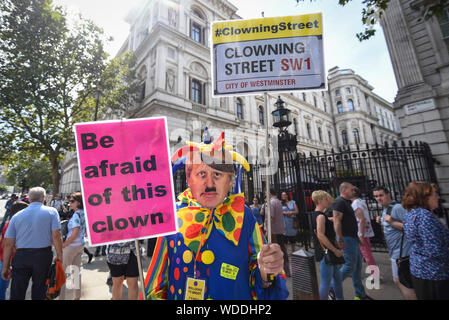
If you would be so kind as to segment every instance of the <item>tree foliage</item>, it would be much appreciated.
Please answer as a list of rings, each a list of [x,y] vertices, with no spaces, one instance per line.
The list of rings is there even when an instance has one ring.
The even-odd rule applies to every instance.
[[[6,177],[8,184],[25,189],[29,189],[31,187],[39,186],[49,190],[53,188],[52,176],[51,171],[48,164],[48,159],[42,158],[44,159],[16,159],[18,160],[8,166]]]
[[[359,41],[367,40],[373,36],[374,36],[376,31],[374,27],[380,20],[385,11],[388,7],[390,0],[363,0],[362,2],[364,6],[362,10],[362,21],[365,26],[365,30],[356,34]],[[448,5],[448,0],[423,0],[421,7],[421,14],[423,18],[427,20],[435,16],[440,17]],[[338,0],[338,5],[344,6],[353,0]],[[303,0],[296,0],[297,3],[305,1]],[[316,0],[310,0],[311,2]]]
[[[93,120],[95,105],[94,93],[98,88],[111,95],[122,80],[123,73],[131,77],[129,68],[125,71],[119,69],[132,59],[128,56],[107,62],[107,55],[102,44],[107,40],[101,29],[92,22],[79,16],[70,20],[62,8],[53,5],[51,0],[0,0],[0,135],[0,162],[13,164],[16,159],[24,158],[29,159],[47,159],[51,170],[55,193],[59,191],[59,163],[66,151],[74,150],[75,142],[72,128],[75,123]],[[114,108],[124,102],[120,98],[128,97],[129,103],[133,103],[130,94],[120,86],[122,90],[107,102]]]

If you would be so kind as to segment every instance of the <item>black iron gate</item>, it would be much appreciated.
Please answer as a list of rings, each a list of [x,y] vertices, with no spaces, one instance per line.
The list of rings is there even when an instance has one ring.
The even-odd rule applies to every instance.
[[[406,187],[412,181],[426,181],[437,183],[432,155],[429,147],[426,143],[418,142],[406,144],[403,142],[398,145],[397,143],[371,146],[367,145],[363,148],[348,149],[312,154],[308,155],[297,153],[295,145],[280,146],[279,160],[277,169],[274,174],[269,177],[270,184],[278,191],[278,195],[285,191],[289,194],[291,199],[295,200],[300,210],[298,240],[307,247],[313,247],[311,221],[311,214],[315,208],[311,198],[312,192],[316,190],[324,190],[337,198],[339,184],[345,181],[351,183],[359,188],[369,207],[372,220],[381,213],[382,209],[374,199],[372,190],[378,185],[382,185],[388,188],[391,192],[393,200],[401,201]],[[249,205],[254,196],[258,197],[261,202],[264,198],[266,181],[264,164],[251,164],[249,172],[242,171],[242,189]],[[376,223],[372,223],[376,237],[370,239],[374,251],[385,251],[386,247],[380,226]],[[174,175],[175,190],[177,195],[186,188],[184,169]]]
[[[381,215],[382,209],[374,199],[372,190],[378,185],[382,185],[388,188],[391,192],[393,200],[401,201],[406,187],[412,181],[426,181],[437,183],[432,155],[429,147],[426,143],[418,142],[406,144],[403,142],[398,145],[397,143],[371,146],[367,145],[363,148],[347,149],[306,155],[288,151],[280,153],[277,173],[270,177],[270,184],[280,193],[286,191],[296,202],[300,211],[299,218],[300,225],[299,240],[307,247],[313,247],[312,236],[311,217],[314,207],[311,197],[312,192],[316,190],[324,190],[337,198],[339,185],[346,180],[359,188],[368,205],[375,235],[371,242],[374,251],[385,251],[386,247],[380,225],[374,222],[376,216]],[[264,167],[256,164],[251,166],[251,171],[246,177],[246,183],[252,183],[252,187],[246,189],[254,191],[247,194],[247,199],[257,196],[263,200],[265,182],[263,178]]]

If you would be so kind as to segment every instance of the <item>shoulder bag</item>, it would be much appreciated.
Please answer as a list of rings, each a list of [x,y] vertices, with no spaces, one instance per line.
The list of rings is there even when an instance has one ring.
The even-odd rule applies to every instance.
[[[316,231],[315,229],[315,234],[324,252],[324,260],[326,264],[331,265],[338,265],[345,264],[345,260],[343,256],[339,257],[336,256],[333,251],[326,248],[321,241],[318,236]]]
[[[412,277],[411,277],[409,256],[402,257],[402,250],[404,237],[404,233],[403,231],[402,235],[400,251],[400,256],[396,261],[398,269],[398,272],[399,282],[403,285],[408,288],[413,288]]]

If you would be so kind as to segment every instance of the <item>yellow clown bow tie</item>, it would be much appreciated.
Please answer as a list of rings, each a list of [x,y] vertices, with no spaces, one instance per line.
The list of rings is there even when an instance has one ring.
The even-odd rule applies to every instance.
[[[225,199],[221,205],[213,209],[202,208],[200,204],[194,200],[189,188],[182,193],[177,199],[188,206],[182,208],[177,211],[178,220],[180,224],[179,231],[184,237],[184,242],[189,249],[196,253],[205,232],[204,241],[209,237],[213,223],[220,234],[237,246],[238,244],[243,223],[244,209],[245,201],[243,193],[231,195]]]

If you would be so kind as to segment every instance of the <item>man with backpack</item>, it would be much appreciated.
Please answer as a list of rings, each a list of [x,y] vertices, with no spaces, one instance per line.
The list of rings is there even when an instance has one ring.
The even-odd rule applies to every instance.
[[[411,244],[406,239],[402,237],[403,233],[403,217],[406,211],[399,202],[392,200],[390,191],[385,186],[378,186],[373,191],[374,198],[383,208],[382,217],[378,216],[376,222],[382,225],[385,239],[388,248],[392,266],[393,280],[395,284],[400,290],[406,300],[416,300],[416,296],[414,290],[406,287],[399,282],[398,269],[396,261],[400,256],[401,250],[401,243],[403,240],[402,251],[402,256],[408,256],[409,254]]]

